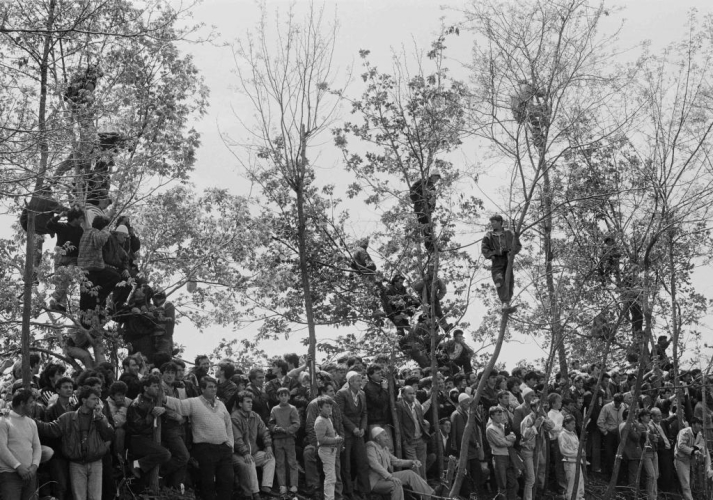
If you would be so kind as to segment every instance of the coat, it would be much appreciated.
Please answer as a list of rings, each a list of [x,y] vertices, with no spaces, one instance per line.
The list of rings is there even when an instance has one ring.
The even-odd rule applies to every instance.
[[[354,429],[360,429],[366,432],[367,426],[367,411],[366,400],[364,392],[359,390],[357,397],[359,405],[355,405],[350,389],[346,387],[339,390],[336,394],[335,399],[341,411],[346,437],[352,437]]]
[[[363,390],[365,395],[367,411],[367,419],[368,425],[387,425],[391,423],[391,414],[390,399],[388,391],[379,384],[372,381],[368,381]]]
[[[402,443],[406,444],[413,443],[415,439],[416,424],[418,422],[422,439],[427,440],[431,437],[427,429],[423,414],[423,410],[420,404],[416,401],[414,402],[417,416],[417,422],[414,419],[410,408],[405,401],[399,400],[396,404],[396,410],[397,416],[400,426],[400,432]]]
[[[260,450],[257,441],[260,437],[264,448],[272,448],[272,443],[271,436],[267,427],[260,416],[252,410],[247,414],[243,411],[237,408],[231,415],[234,440],[234,447],[235,453],[244,456],[253,455]]]
[[[42,436],[57,438],[62,438],[62,445],[61,449],[62,455],[72,462],[85,463],[94,462],[101,459],[109,450],[110,444],[116,433],[105,417],[98,421],[91,415],[89,431],[86,440],[83,442],[79,422],[79,414],[80,410],[63,413],[57,420],[48,423],[37,421],[38,433]]]

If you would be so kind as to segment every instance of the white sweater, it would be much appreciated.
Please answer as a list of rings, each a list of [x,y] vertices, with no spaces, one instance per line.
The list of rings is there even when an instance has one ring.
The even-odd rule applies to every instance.
[[[19,415],[11,410],[8,415],[0,419],[0,472],[14,472],[21,465],[28,467],[32,465],[39,466],[41,457],[41,446],[35,421],[29,417]]]

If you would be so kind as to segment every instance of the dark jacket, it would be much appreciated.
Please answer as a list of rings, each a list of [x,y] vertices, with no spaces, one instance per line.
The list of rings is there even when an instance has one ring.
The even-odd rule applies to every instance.
[[[414,443],[415,439],[416,423],[410,408],[405,401],[401,400],[396,403],[396,410],[397,416],[400,426],[400,432],[402,443],[407,444]],[[421,438],[426,442],[431,436],[428,430],[424,419],[422,407],[419,403],[415,402],[417,419],[421,434]]]
[[[105,265],[114,267],[120,271],[129,270],[129,258],[127,254],[115,233],[112,233],[102,248],[102,254]]]
[[[224,380],[226,381],[218,383],[217,394],[218,398],[225,403],[227,408],[228,401],[231,401],[238,391],[237,385],[229,379]]]
[[[136,397],[143,392],[141,381],[137,376],[127,372],[125,372],[120,376],[119,380],[127,384],[128,390],[126,396],[131,399],[137,398]]]
[[[418,306],[418,302],[411,296],[403,284],[399,285],[392,283],[385,288],[384,297],[384,310],[390,317],[402,313],[406,313],[410,316],[414,314],[414,308]]]
[[[431,212],[435,209],[436,193],[435,185],[429,178],[424,179],[420,179],[413,184],[410,188],[410,198],[414,206],[416,212],[426,213],[427,211]]]
[[[358,405],[355,405],[350,389],[346,387],[339,390],[336,394],[335,399],[342,413],[346,437],[353,437],[353,431],[358,428],[366,432],[367,426],[367,413],[366,398],[363,391],[358,391]]]
[[[79,410],[62,414],[57,420],[48,423],[36,421],[39,434],[50,437],[62,438],[62,455],[72,462],[88,463],[100,460],[109,450],[109,443],[114,439],[115,431],[104,416],[100,421],[95,421],[92,414],[90,418],[90,425],[86,440],[83,440],[79,422]]]
[[[133,435],[137,435],[147,437],[152,437],[153,433],[154,420],[155,418],[151,412],[156,405],[154,400],[147,398],[141,394],[133,400],[127,411],[126,429],[128,434]]]
[[[253,411],[247,413],[237,408],[231,415],[234,437],[234,447],[235,453],[245,456],[252,455],[260,451],[257,440],[259,436],[265,448],[272,448],[272,442],[269,430],[259,415]]]
[[[630,427],[627,437],[627,440],[624,446],[623,455],[626,460],[637,460],[641,459],[643,451],[643,446],[646,440],[646,436],[647,432],[645,428],[641,423],[634,421]],[[620,434],[624,432],[622,426]]]
[[[35,213],[35,233],[41,235],[48,234],[53,237],[55,233],[48,226],[49,221],[55,216],[55,212],[61,212],[67,209],[50,197],[52,195],[47,193],[42,196],[36,195],[32,197],[26,208],[22,211],[20,219],[21,226],[25,231],[27,230],[28,212],[30,211]]]
[[[365,395],[367,411],[367,421],[368,425],[387,425],[391,423],[391,414],[390,399],[388,391],[378,384],[371,381],[368,381],[363,390]]]
[[[460,408],[453,412],[450,418],[452,425],[450,437],[451,445],[451,453],[456,457],[460,456],[460,450],[465,427],[467,423],[467,414]],[[468,459],[478,459],[482,460],[484,457],[481,426],[476,419],[476,424],[471,432],[469,440]]]
[[[253,411],[259,415],[265,425],[269,421],[271,408],[269,405],[269,401],[265,391],[260,390],[259,388],[252,383],[247,386],[246,390],[252,394],[253,398]]]
[[[493,233],[492,231],[488,231],[482,241],[481,245],[481,249],[483,257],[489,259],[498,256],[506,256],[509,252],[514,250],[514,254],[520,253],[522,246],[518,237],[512,230],[507,229],[500,233]]]
[[[444,298],[447,292],[447,288],[445,282],[439,278],[433,280],[433,277],[426,276],[423,280],[416,282],[413,286],[414,291],[418,294],[422,303],[429,304],[431,303],[431,290],[432,286],[435,286],[435,290],[436,300],[439,301]]]
[[[61,215],[57,215],[50,220],[47,224],[47,229],[57,234],[56,246],[63,249],[65,257],[78,257],[79,250],[79,246],[84,230],[82,226],[74,226],[67,223],[59,222]]]

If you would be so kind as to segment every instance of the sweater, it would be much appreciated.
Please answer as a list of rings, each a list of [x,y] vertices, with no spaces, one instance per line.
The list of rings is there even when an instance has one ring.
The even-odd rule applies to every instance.
[[[335,447],[339,445],[339,441],[336,440],[337,435],[333,425],[330,419],[319,415],[316,419],[314,425],[314,429],[319,447]]]
[[[558,439],[559,447],[564,461],[569,462],[575,462],[579,446],[579,439],[575,433],[565,429],[559,434]]]
[[[487,426],[486,431],[486,436],[491,447],[492,455],[501,456],[509,456],[508,448],[513,446],[514,442],[506,438],[503,425],[491,421]]]
[[[8,415],[0,419],[0,472],[14,472],[21,465],[28,467],[32,465],[39,466],[41,457],[41,446],[35,421],[28,417],[22,416],[11,410]]]
[[[273,407],[271,411],[268,427],[272,435],[272,439],[275,440],[290,438],[294,438],[300,426],[300,420],[297,408],[289,404],[284,406],[278,405]],[[276,426],[282,428],[284,432],[275,431]]]
[[[102,249],[109,238],[110,234],[107,228],[100,230],[91,228],[84,231],[80,241],[78,256],[78,266],[86,270],[100,270],[105,268]]]
[[[214,406],[202,396],[182,400],[171,397],[166,398],[165,407],[191,419],[191,427],[194,443],[223,444],[228,444],[232,449],[234,445],[233,429],[230,415],[223,403],[216,400]]]

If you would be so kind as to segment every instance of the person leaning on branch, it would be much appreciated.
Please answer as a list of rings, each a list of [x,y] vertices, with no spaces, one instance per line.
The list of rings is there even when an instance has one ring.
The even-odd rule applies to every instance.
[[[492,278],[498,293],[499,298],[502,303],[502,309],[506,310],[510,309],[510,301],[513,295],[514,275],[511,269],[508,273],[508,258],[511,252],[515,255],[521,251],[522,247],[518,235],[511,230],[503,228],[503,217],[497,213],[490,218],[491,230],[487,232],[482,241],[481,248],[484,258],[491,260],[492,264],[491,270]],[[508,282],[508,274],[513,278]]]

